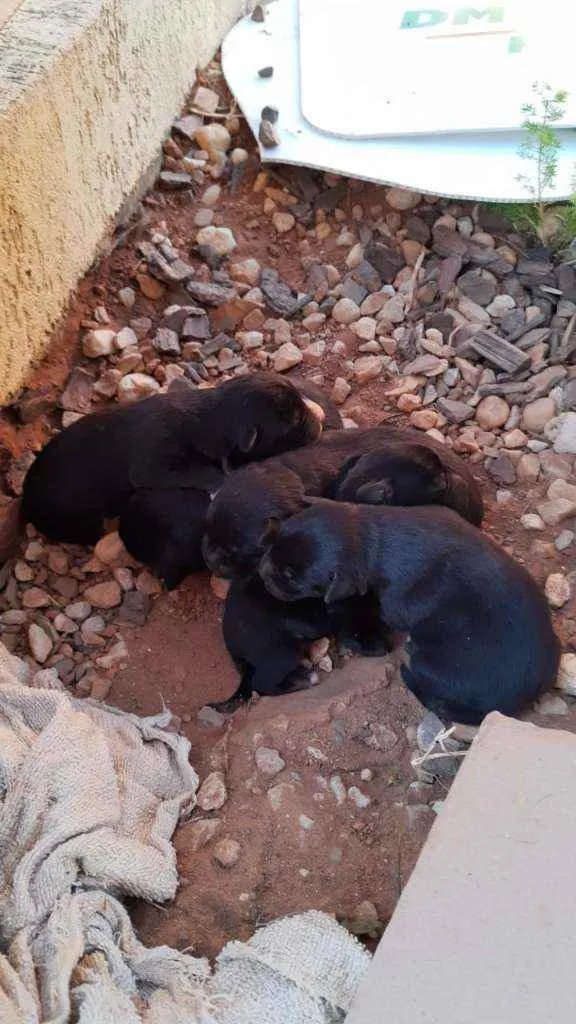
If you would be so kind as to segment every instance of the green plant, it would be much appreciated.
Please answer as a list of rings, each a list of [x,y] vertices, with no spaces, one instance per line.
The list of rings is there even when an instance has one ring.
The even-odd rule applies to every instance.
[[[525,188],[533,200],[529,204],[491,204],[491,209],[500,215],[518,231],[533,233],[546,245],[551,245],[556,251],[565,248],[576,239],[576,192],[568,203],[551,203],[544,197],[554,188],[558,166],[558,154],[562,144],[554,126],[563,116],[568,93],[563,90],[553,91],[548,84],[535,82],[532,88],[534,100],[523,105],[522,112],[525,116],[522,126],[526,136],[519,149],[519,156],[530,163],[532,172],[517,175],[517,179]]]
[[[563,90],[553,91],[548,84],[534,83],[533,87],[534,101],[523,105],[522,112],[526,116],[521,126],[527,135],[518,152],[521,158],[530,162],[533,170],[532,175],[519,174],[516,179],[521,182],[532,197],[537,210],[537,220],[533,226],[539,235],[549,205],[545,199],[545,195],[555,184],[558,162],[558,153],[561,143],[554,126],[563,116],[568,93]]]

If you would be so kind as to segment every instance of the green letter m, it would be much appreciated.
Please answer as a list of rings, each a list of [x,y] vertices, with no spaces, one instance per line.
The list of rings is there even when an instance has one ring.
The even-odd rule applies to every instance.
[[[491,23],[504,22],[504,7],[490,7],[483,10],[479,10],[471,8],[461,8],[455,12],[453,23],[456,25],[468,25],[471,19],[486,19]]]

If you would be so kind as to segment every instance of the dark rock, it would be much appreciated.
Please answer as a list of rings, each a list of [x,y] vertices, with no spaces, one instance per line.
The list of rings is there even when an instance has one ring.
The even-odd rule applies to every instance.
[[[82,413],[87,413],[91,411],[91,402],[94,386],[94,382],[90,374],[86,371],[79,367],[75,367],[72,371],[68,379],[66,388],[61,397],[61,405],[64,410]]]
[[[292,214],[299,223],[307,227],[311,227],[313,224],[313,209],[311,205],[304,203],[297,203],[290,206],[289,212]]]
[[[540,313],[529,321],[526,321],[525,316],[523,316],[522,325],[517,327],[514,332],[511,333],[508,340],[514,343],[518,342],[525,334],[534,329],[543,326],[546,322],[546,317]]]
[[[403,256],[394,248],[390,245],[383,242],[373,242],[366,249],[365,253],[366,259],[375,269],[384,283],[392,283],[399,271],[404,267],[405,263]]]
[[[433,238],[432,247],[434,252],[442,257],[460,256],[462,258],[466,257],[469,247],[469,243],[461,234],[444,225],[440,225],[433,228],[432,233]]]
[[[118,612],[118,617],[120,621],[128,622],[138,625],[144,624],[151,608],[151,598],[148,594],[138,590],[133,590],[125,594],[121,605]]]
[[[209,318],[206,316],[195,316],[187,318],[182,329],[182,338],[185,340],[199,340],[203,341],[210,338],[211,331]]]
[[[491,458],[486,461],[486,469],[489,474],[497,483],[504,484],[512,484],[516,482],[517,477],[516,470],[514,465],[508,456],[502,455],[495,458]]]
[[[319,264],[313,264],[309,269],[306,284],[306,289],[313,297],[315,301],[322,302],[326,297],[330,288],[327,274],[323,266]]]
[[[131,320],[129,325],[135,332],[139,340],[143,340],[151,330],[152,326],[152,320],[147,317],[139,317]],[[161,324],[161,326],[171,326],[168,324]]]
[[[347,195],[347,186],[345,182],[341,183],[331,188],[323,190],[320,194],[315,197],[314,202],[315,209],[322,209],[328,212],[335,209],[340,203],[344,201]]]
[[[190,279],[193,275],[194,271],[192,267],[178,257],[173,260],[169,260],[156,249],[146,257],[150,273],[158,279],[167,284],[178,284],[183,283]]]
[[[195,134],[198,128],[202,127],[203,123],[203,118],[195,114],[191,114],[180,118],[173,124],[172,129],[174,133],[182,137],[192,144],[195,140]]]
[[[275,127],[273,123],[263,118],[260,123],[258,138],[261,144],[264,148],[275,148],[281,143]]]
[[[52,667],[56,669],[58,675],[64,682],[68,682],[73,679],[76,669],[76,664],[72,658],[65,657],[57,660]]]
[[[234,351],[238,351],[240,347],[236,341],[232,339],[224,332],[220,332],[219,334],[209,340],[202,346],[201,353],[204,358],[212,356],[216,354],[223,348],[228,348]]]
[[[545,317],[545,322],[549,322],[552,316],[554,310],[554,306],[550,299],[540,295],[537,291],[532,294],[532,304],[540,309],[540,313]]]
[[[504,293],[509,295],[514,298],[518,306],[523,307],[529,304],[529,297],[521,282],[516,274],[512,273],[502,281],[502,289]]]
[[[181,364],[187,379],[198,385],[204,380],[210,379],[207,371],[203,364],[198,362],[188,362]]]
[[[442,260],[439,266],[431,273],[427,283],[429,285],[437,281],[437,287],[442,295],[446,295],[456,280],[462,268],[463,262],[462,256],[458,255],[453,255]]]
[[[159,328],[152,340],[152,343],[157,352],[162,355],[175,356],[181,353],[180,343],[176,332],[166,328]]]
[[[521,372],[529,367],[530,363],[529,357],[524,355],[519,349],[493,331],[481,330],[475,332],[472,336],[463,341],[458,347],[458,354],[465,356],[471,351],[487,360],[490,364],[494,365],[508,373],[516,374]],[[459,331],[459,337],[464,338],[464,333]]]
[[[310,301],[310,295],[296,296],[291,288],[280,279],[277,272],[268,268],[263,268],[261,276],[260,287],[265,297],[268,306],[275,312],[284,317],[292,317]]]
[[[368,293],[366,288],[363,287],[353,279],[352,275],[348,275],[345,279],[342,285],[341,293],[341,297],[350,299],[359,306],[366,297]]]
[[[543,327],[539,328],[536,328],[526,331],[516,343],[517,347],[523,351],[527,350],[539,343],[548,341],[551,334],[551,328],[547,327]]]
[[[525,314],[523,310],[516,308],[505,315],[500,322],[500,328],[503,334],[507,336],[507,340],[512,340],[513,337],[517,336],[517,332],[525,327]]]
[[[182,190],[191,187],[192,183],[192,179],[190,175],[184,172],[162,171],[159,176],[159,184],[163,189],[173,191]]]
[[[235,297],[235,290],[215,283],[197,281],[193,280],[188,282],[187,286],[187,290],[194,300],[209,306],[219,307],[224,303],[230,301]]]
[[[199,307],[193,306],[171,306],[166,310],[164,315],[158,326],[175,332],[180,335],[187,320],[191,317],[202,317],[206,315],[205,310]]]
[[[191,254],[195,256],[206,264],[214,271],[218,271],[227,256],[218,253],[210,246],[205,244],[193,245],[191,249]]]
[[[261,118],[269,122],[274,125],[278,122],[279,114],[279,109],[273,106],[265,106],[261,112]]]
[[[468,271],[461,275],[457,280],[457,284],[460,292],[481,306],[486,306],[492,301],[496,294],[497,288],[496,283],[492,275],[481,268],[476,268]]]
[[[213,274],[213,281],[216,283],[225,285],[233,288],[233,282],[229,275],[225,269],[217,269]]]
[[[431,235],[430,227],[422,217],[417,215],[411,215],[407,220],[405,225],[409,238],[420,242],[421,244],[426,245],[430,241]]]
[[[516,265],[516,272],[521,281],[529,285],[544,285],[556,287],[556,279],[552,262],[523,258],[518,261]]]
[[[576,303],[576,273],[572,267],[566,264],[560,264],[556,269],[556,280],[557,286],[562,292],[562,297],[564,300]]]
[[[494,275],[500,279],[505,278],[514,272],[514,267],[500,254],[490,247],[473,244],[469,244],[467,252],[467,259],[475,265],[491,271]]]
[[[380,290],[382,286],[382,281],[378,272],[372,264],[367,260],[363,260],[352,272],[352,278],[368,292],[372,293]]]
[[[258,76],[263,79],[269,79],[273,76],[274,72],[273,66],[267,66],[258,70]]]
[[[563,387],[563,407],[565,411],[576,410],[576,378],[575,378],[566,382],[566,383]]]
[[[361,222],[357,228],[358,235],[361,245],[365,248],[371,243],[374,233],[371,227],[365,222]]]
[[[468,403],[446,398],[439,398],[437,405],[440,412],[447,418],[449,422],[457,424],[462,423],[474,416],[474,409]],[[438,387],[440,389],[441,381]]]
[[[452,316],[448,313],[428,313],[425,318],[425,328],[434,328],[441,331],[444,341],[447,341],[454,327],[454,322]]]
[[[328,316],[330,315],[337,301],[335,297],[329,296],[321,302],[320,307],[320,312],[321,312]]]
[[[251,15],[251,20],[257,23],[263,23],[265,20],[265,12],[263,7],[261,4],[257,4],[254,8]]]

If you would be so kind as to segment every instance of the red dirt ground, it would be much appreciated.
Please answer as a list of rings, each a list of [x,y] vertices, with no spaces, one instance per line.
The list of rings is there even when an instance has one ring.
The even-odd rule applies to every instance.
[[[390,916],[435,815],[431,803],[444,797],[443,787],[417,785],[409,761],[421,708],[399,683],[391,665],[381,661],[355,660],[326,677],[314,691],[259,702],[239,711],[218,729],[198,726],[196,714],[206,702],[227,696],[235,686],[235,673],[224,650],[219,625],[221,606],[203,576],[188,580],[176,593],[160,595],[145,627],[121,627],[131,656],[116,676],[108,701],[138,714],[156,714],[166,703],[191,741],[191,760],[202,778],[212,770],[224,770],[229,797],[219,811],[194,816],[220,819],[218,837],[238,839],[242,848],[237,866],[225,870],[213,860],[214,840],[201,850],[191,850],[190,823],[179,828],[175,839],[182,884],[175,902],[166,908],[135,907],[136,920],[145,942],[167,942],[214,956],[228,938],[248,936],[256,926],[282,914],[315,906],[345,916],[364,900],[372,900],[383,924]],[[80,285],[48,355],[30,377],[30,388],[48,384],[60,390],[78,350],[79,325],[92,319],[95,305],[105,305],[114,323],[123,326],[132,316],[157,315],[177,294],[153,304],[140,296],[130,313],[116,299],[118,289],[130,283],[140,262],[134,244],[151,226],[164,227],[185,255],[197,230],[192,223],[199,203],[186,197],[156,197],[161,206],[144,206],[135,231],[94,269]],[[252,256],[276,268],[294,287],[304,282],[301,257],[308,252],[341,268],[347,251],[336,246],[336,231],[325,241],[277,237],[262,209],[262,198],[246,183],[236,196],[224,191],[218,207],[220,222],[233,229],[238,243],[234,257]],[[517,520],[545,485],[514,486],[511,503],[495,505],[493,483],[486,481],[488,530],[521,559],[541,582],[553,569],[573,570],[573,555],[550,548],[533,553],[533,535],[522,530]],[[358,424],[377,422],[396,411],[385,407],[386,380],[355,389],[343,411],[353,409]],[[40,447],[49,430],[44,418],[18,430],[6,415],[0,427],[0,443],[13,454]],[[257,773],[253,752],[262,745],[280,752],[287,766],[270,780]],[[328,782],[337,773],[346,787],[357,786],[372,802],[361,811],[348,800],[339,805]],[[383,190],[355,182],[344,205],[383,203]],[[576,638],[572,602],[554,618],[565,643]],[[352,358],[358,342],[349,330],[328,323],[330,342],[342,337]],[[561,719],[531,717],[547,726],[576,729],[575,706]],[[340,367],[333,355],[309,373],[324,373],[328,390]],[[280,807],[274,809],[266,792],[272,788]],[[367,768],[372,778],[360,778]]]

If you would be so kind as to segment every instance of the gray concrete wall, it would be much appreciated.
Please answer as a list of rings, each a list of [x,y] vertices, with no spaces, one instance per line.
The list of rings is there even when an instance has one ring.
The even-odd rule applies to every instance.
[[[41,356],[76,282],[91,264],[98,247],[124,201],[154,159],[162,139],[194,81],[196,68],[206,63],[244,7],[244,0],[26,0],[0,31],[0,402],[14,393],[24,381],[31,362]]]

